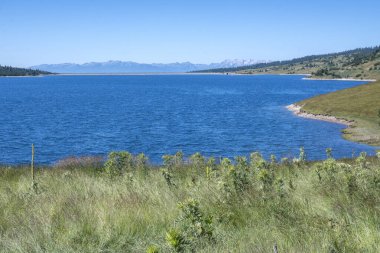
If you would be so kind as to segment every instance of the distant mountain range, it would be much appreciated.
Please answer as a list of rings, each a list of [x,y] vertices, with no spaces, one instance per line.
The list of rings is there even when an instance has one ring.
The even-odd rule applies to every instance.
[[[81,64],[68,63],[56,64],[43,64],[30,67],[32,69],[47,71],[55,73],[145,73],[172,72],[186,72],[220,68],[231,68],[251,65],[259,63],[263,63],[263,61],[243,60],[236,59],[234,60],[226,60],[219,63],[203,64],[194,64],[190,62],[174,63],[162,64],[164,63],[151,63],[153,64],[140,63],[129,61],[119,61],[97,62],[93,62]]]

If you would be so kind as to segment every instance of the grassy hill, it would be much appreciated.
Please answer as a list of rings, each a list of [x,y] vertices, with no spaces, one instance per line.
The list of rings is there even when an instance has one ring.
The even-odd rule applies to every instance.
[[[18,68],[9,66],[1,66],[0,64],[0,76],[34,76],[43,75],[52,74],[52,73],[45,71],[35,70],[22,68]]]
[[[181,153],[164,157],[164,165],[159,168],[150,165],[142,154],[134,158],[127,152],[112,153],[105,165],[86,159],[70,159],[59,162],[56,166],[37,169],[34,187],[31,182],[30,169],[26,167],[0,167],[0,252],[214,252],[272,252],[275,244],[280,252],[380,252],[380,156],[369,158],[363,154],[356,159],[339,161],[330,158],[322,162],[308,163],[304,161],[305,154],[301,150],[300,157],[294,160],[264,161],[258,153],[252,153],[249,159],[240,156],[233,161],[224,158],[219,164],[196,153],[187,161],[183,161]]]
[[[345,78],[368,79],[380,79],[380,46],[375,47],[363,48],[336,53],[319,55],[314,55],[283,61],[278,61],[267,63],[262,63],[244,67],[220,69],[213,69],[199,72],[209,72],[224,73],[226,72],[242,74],[309,74],[316,78]]]
[[[302,106],[303,110],[309,113],[316,114],[329,115],[355,121],[354,125],[344,130],[344,137],[348,139],[373,145],[380,145],[380,81],[371,83],[318,96],[298,102],[297,104]]]

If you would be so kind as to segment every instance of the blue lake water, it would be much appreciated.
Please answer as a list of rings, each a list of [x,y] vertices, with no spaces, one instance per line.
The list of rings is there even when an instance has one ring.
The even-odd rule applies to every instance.
[[[267,157],[271,154],[281,157],[296,157],[300,146],[304,146],[309,159],[325,159],[325,149],[331,146],[335,157],[349,157],[362,151],[373,153],[376,148],[347,141],[341,138],[342,125],[296,117],[283,106],[314,96],[361,84],[360,82],[302,80],[301,76],[190,75],[146,75],[144,76],[60,76],[21,78],[0,78],[0,163],[27,163],[30,159],[30,147],[33,142],[36,147],[36,163],[51,163],[69,156],[103,155],[114,150],[127,150],[135,154],[143,152],[155,163],[159,163],[163,154],[174,153],[181,149],[187,156],[198,151],[207,156],[227,156],[246,155],[253,151],[259,151]]]

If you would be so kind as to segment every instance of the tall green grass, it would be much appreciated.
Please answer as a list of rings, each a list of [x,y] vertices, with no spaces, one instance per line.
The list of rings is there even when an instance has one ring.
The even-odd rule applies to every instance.
[[[380,252],[380,157],[367,157],[363,154],[355,159],[336,161],[332,157],[320,162],[306,162],[302,154],[298,159],[277,161],[274,156],[270,161],[264,160],[257,152],[248,157],[236,157],[233,161],[226,159],[218,161],[195,154],[185,161],[181,152],[171,156],[165,156],[163,167],[151,166],[144,155],[133,156],[126,152],[113,152],[104,166],[99,164],[99,160],[82,162],[61,162],[57,166],[36,169],[35,179],[38,184],[38,190],[31,189],[29,168],[4,167],[0,169],[0,252],[272,252],[276,243],[279,252]]]

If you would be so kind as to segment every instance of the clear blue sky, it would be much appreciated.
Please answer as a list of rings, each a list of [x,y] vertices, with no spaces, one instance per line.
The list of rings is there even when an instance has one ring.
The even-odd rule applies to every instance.
[[[344,1],[324,0],[313,1],[275,0],[257,1],[253,0],[215,1],[198,0],[184,1],[141,0],[137,1],[121,0],[0,0],[0,65],[30,66],[35,64],[72,62],[79,63],[93,61],[126,60],[149,63],[162,62],[190,61],[196,63],[207,63],[236,58],[246,59],[269,60],[287,59],[312,54],[332,52],[380,44],[380,20],[379,16],[380,0],[348,0]]]

